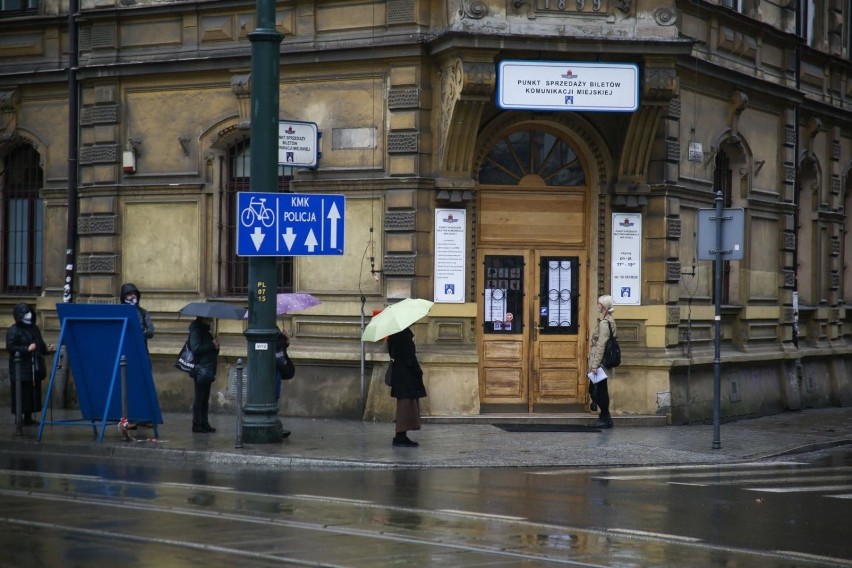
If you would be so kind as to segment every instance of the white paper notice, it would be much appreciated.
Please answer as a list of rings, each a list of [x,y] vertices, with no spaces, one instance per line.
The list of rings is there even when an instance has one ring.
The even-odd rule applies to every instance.
[[[434,272],[434,303],[465,303],[466,215],[466,211],[462,209],[435,209],[435,249]]]
[[[604,368],[598,368],[597,373],[591,370],[587,375],[590,381],[594,384],[596,384],[603,380],[607,378],[607,376],[603,369]]]

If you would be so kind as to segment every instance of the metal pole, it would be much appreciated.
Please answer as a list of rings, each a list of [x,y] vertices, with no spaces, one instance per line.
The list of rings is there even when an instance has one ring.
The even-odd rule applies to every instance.
[[[249,257],[249,322],[245,334],[247,341],[248,389],[243,418],[244,435],[247,443],[282,443],[283,425],[278,417],[279,407],[275,397],[275,371],[274,360],[277,335],[275,301],[278,285],[275,257]],[[248,35],[251,45],[251,96],[250,191],[255,192],[278,191],[278,159],[279,86],[280,44],[283,37],[275,28],[275,0],[257,0],[257,28]]]
[[[73,284],[75,273],[75,262],[77,237],[78,195],[78,162],[79,140],[78,132],[79,124],[79,92],[77,75],[78,61],[78,24],[76,20],[76,16],[79,9],[79,0],[70,0],[69,4],[68,25],[69,58],[68,75],[68,102],[69,106],[68,123],[68,203],[67,210],[66,233],[65,280],[63,288],[63,303],[73,303]]]
[[[243,383],[243,362],[242,358],[238,358],[236,365],[236,437],[235,448],[239,449],[243,447],[242,434],[242,419],[243,399],[242,395]]]
[[[16,393],[15,398],[16,408],[16,430],[15,434],[18,436],[23,436],[23,423],[22,400],[22,385],[21,374],[22,370],[21,357],[19,352],[16,352],[14,356],[15,383],[16,387]]]
[[[126,369],[127,363],[126,356],[122,355],[120,359],[121,375],[121,385],[122,407],[122,419],[126,420],[129,419],[128,414],[127,385],[127,380]]]
[[[721,387],[721,313],[723,245],[722,233],[723,199],[721,191],[717,191],[715,200],[716,216],[716,257],[714,261],[715,283],[714,345],[713,392],[713,428],[714,434],[712,449],[721,449],[720,434],[720,409]]]
[[[362,418],[366,408],[366,382],[365,359],[366,358],[364,341],[360,341],[360,377],[361,381],[360,388],[360,395]],[[365,311],[364,311],[366,299],[364,295],[361,295],[360,330],[363,335],[365,325]]]

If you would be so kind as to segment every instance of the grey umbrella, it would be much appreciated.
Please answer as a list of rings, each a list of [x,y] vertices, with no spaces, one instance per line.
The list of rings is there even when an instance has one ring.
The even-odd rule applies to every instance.
[[[220,302],[192,302],[181,308],[180,314],[199,317],[203,317],[223,319],[231,319],[238,320],[243,319],[247,308],[234,306],[229,304]]]

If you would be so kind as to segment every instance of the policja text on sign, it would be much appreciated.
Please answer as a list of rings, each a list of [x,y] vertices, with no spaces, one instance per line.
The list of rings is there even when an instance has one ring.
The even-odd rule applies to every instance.
[[[341,195],[277,193],[257,193],[243,192],[238,194],[237,251],[238,256],[296,256],[343,255],[345,216],[345,197]]]

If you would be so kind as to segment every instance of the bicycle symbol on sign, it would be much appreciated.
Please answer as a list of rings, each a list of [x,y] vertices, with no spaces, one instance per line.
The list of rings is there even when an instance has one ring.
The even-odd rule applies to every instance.
[[[256,198],[252,197],[248,206],[240,213],[240,219],[243,226],[248,227],[252,226],[259,220],[267,229],[274,224],[275,218],[275,213],[273,209],[269,208],[264,205],[266,198]]]

